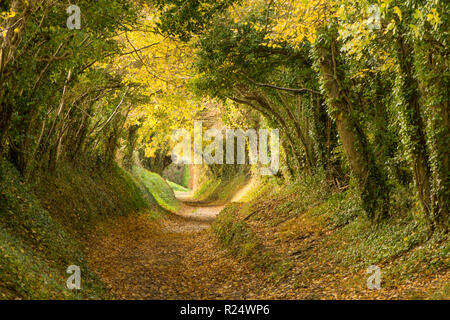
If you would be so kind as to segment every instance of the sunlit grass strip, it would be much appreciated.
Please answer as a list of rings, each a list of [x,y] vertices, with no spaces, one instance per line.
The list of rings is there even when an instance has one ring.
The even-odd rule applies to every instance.
[[[166,210],[170,212],[175,213],[180,209],[180,204],[176,198],[172,189],[168,183],[159,175],[155,173],[149,171],[143,168],[135,166],[133,169],[133,173],[139,177],[144,185],[152,195],[160,206]]]
[[[190,192],[191,190],[183,186],[179,185],[178,184],[168,180],[166,180],[169,185],[174,191],[183,192]]]

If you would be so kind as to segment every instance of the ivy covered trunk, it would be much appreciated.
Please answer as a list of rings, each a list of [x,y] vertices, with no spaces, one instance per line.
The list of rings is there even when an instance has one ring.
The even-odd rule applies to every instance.
[[[430,120],[429,128],[430,132],[431,157],[432,161],[431,165],[432,173],[432,197],[433,205],[432,220],[436,227],[448,230],[449,226],[450,179],[449,164],[449,155],[450,151],[449,142],[449,103],[446,101],[432,106],[433,116]]]
[[[342,178],[342,171],[340,161],[333,160],[331,152],[337,146],[338,142],[336,129],[336,125],[329,116],[325,101],[322,97],[317,97],[311,96],[312,114],[312,125],[311,129],[313,138],[315,142],[314,145],[316,155],[317,153],[318,164],[326,173],[328,181],[339,182]]]
[[[335,119],[338,133],[341,140],[353,174],[356,179],[360,193],[363,207],[371,221],[378,221],[388,216],[389,200],[389,189],[387,185],[387,180],[382,170],[377,167],[374,155],[369,145],[366,137],[358,120],[357,114],[350,97],[350,91],[342,86],[344,76],[336,71],[341,68],[339,60],[336,54],[335,37],[332,36],[330,40],[326,40],[322,39],[316,46],[316,50],[322,83],[327,95],[329,108]]]
[[[8,103],[4,97],[5,97],[4,90],[1,90],[0,93],[0,156],[2,155],[3,151],[3,147],[5,142],[6,134],[8,130],[9,127],[12,114],[12,107]]]
[[[396,42],[397,56],[400,71],[397,80],[396,90],[400,97],[400,112],[402,119],[402,137],[409,153],[412,168],[414,175],[415,184],[425,217],[430,227],[433,227],[431,215],[433,211],[433,204],[431,196],[431,172],[429,164],[429,156],[427,150],[423,116],[419,99],[420,97],[418,83],[414,76],[411,53],[412,49],[404,37],[399,35]]]
[[[134,161],[133,155],[138,141],[138,135],[139,125],[133,125],[128,128],[127,132],[126,147],[124,156],[123,161],[124,167],[131,172]]]
[[[416,71],[419,82],[419,88],[424,111],[426,136],[429,153],[429,159],[431,194],[431,205],[430,219],[435,229],[441,229],[448,230],[449,224],[450,180],[449,163],[450,143],[449,120],[450,78],[449,70],[450,66],[449,60],[447,59],[448,53],[442,45],[435,44],[431,44],[425,41],[420,41],[415,48],[415,63]]]

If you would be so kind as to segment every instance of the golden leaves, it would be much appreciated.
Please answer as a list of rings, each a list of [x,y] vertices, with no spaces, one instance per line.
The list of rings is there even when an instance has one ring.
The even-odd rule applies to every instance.
[[[114,60],[114,69],[123,76],[123,84],[137,88],[138,94],[144,97],[146,101],[141,101],[130,113],[127,126],[141,122],[142,125],[138,132],[140,139],[144,144],[147,156],[153,156],[157,150],[170,150],[170,138],[172,130],[184,127],[192,121],[201,105],[199,105],[187,86],[191,73],[194,55],[194,49],[192,43],[185,43],[170,37],[153,32],[157,22],[157,14],[148,9],[147,16],[140,21],[141,27],[137,30],[130,31],[118,38],[124,47],[123,51],[129,53]]]
[[[437,26],[440,22],[440,18],[438,12],[434,8],[431,10],[432,12],[426,15],[427,19],[433,26]]]
[[[398,16],[400,21],[402,21],[402,13],[401,9],[397,6],[396,5],[393,9],[395,14]]]
[[[310,42],[315,43],[317,36],[317,30],[322,26],[333,16],[336,11],[334,8],[334,2],[319,0],[313,0],[311,1],[287,1],[275,1],[276,15],[277,19],[271,35],[274,41],[288,41],[298,47],[305,38]],[[340,10],[340,15],[343,13]]]

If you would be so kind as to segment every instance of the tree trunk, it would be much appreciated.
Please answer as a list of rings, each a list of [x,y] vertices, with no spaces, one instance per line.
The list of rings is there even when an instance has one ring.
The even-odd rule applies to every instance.
[[[388,215],[389,199],[389,191],[387,185],[386,178],[381,170],[376,165],[374,155],[368,144],[367,139],[356,117],[354,108],[347,91],[340,86],[342,75],[337,74],[337,60],[335,54],[337,51],[335,47],[335,39],[326,45],[320,43],[316,45],[316,50],[321,73],[322,81],[329,100],[329,106],[333,111],[335,115],[337,129],[350,165],[353,174],[356,179],[359,189],[361,195],[362,205],[368,216],[373,221],[378,221]]]
[[[137,140],[138,142],[138,137],[137,133],[139,128],[139,125],[133,125],[128,128],[125,154],[123,160],[124,167],[128,170],[131,171],[133,164],[133,155],[136,148]]]
[[[403,128],[406,140],[407,148],[410,154],[412,169],[414,173],[414,179],[420,201],[427,221],[431,228],[433,228],[431,213],[433,210],[433,205],[431,195],[431,173],[429,165],[429,157],[426,146],[426,139],[424,129],[425,127],[419,99],[418,83],[414,77],[412,60],[411,55],[412,49],[405,41],[403,35],[399,35],[396,40],[397,57],[399,62],[400,70],[399,81],[401,81],[404,102],[404,106],[400,108],[403,121]]]
[[[448,52],[441,46],[435,46],[422,41],[415,47],[415,62],[419,84],[419,91],[422,97],[423,105],[423,111],[426,121],[426,136],[429,153],[429,166],[431,173],[431,204],[432,206],[430,219],[435,229],[442,229],[448,231],[449,221],[450,183],[449,160],[450,147],[449,118],[449,103],[450,95],[448,70],[449,70]]]
[[[25,9],[24,1],[20,0],[14,0],[11,4],[10,10],[16,13],[21,13],[16,15],[13,17],[7,18],[5,29],[5,33],[1,42],[0,51],[0,157],[3,153],[3,149],[13,112],[13,107],[8,99],[10,93],[5,83],[7,79],[7,68],[9,64],[14,58],[15,53],[18,48],[17,44],[20,40],[21,36],[20,25],[25,23],[27,11]],[[18,20],[22,20],[21,24]]]

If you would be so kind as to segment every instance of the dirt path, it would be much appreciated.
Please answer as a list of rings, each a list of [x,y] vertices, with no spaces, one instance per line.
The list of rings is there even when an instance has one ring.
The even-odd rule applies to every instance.
[[[223,207],[219,206],[201,207],[184,204],[179,215],[172,215],[158,221],[151,221],[144,215],[134,215],[120,219],[108,235],[96,238],[89,252],[90,265],[99,266],[99,274],[108,285],[115,297],[123,299],[243,299],[262,298],[261,291],[265,282],[264,278],[244,263],[237,261],[222,250],[210,227],[211,223]],[[177,195],[182,200],[188,198],[188,194]]]
[[[211,223],[224,206],[199,206],[189,202],[189,194],[178,194],[179,199],[186,201],[178,215],[170,215],[152,222],[146,214],[132,215],[114,220],[110,225],[100,226],[88,251],[90,266],[98,266],[98,274],[110,288],[114,298],[123,299],[311,299],[397,299],[413,296],[417,293],[433,292],[448,280],[448,273],[427,276],[401,285],[391,285],[379,291],[369,290],[365,287],[366,279],[365,270],[354,274],[345,271],[340,266],[316,262],[311,258],[306,259],[296,255],[295,267],[283,281],[276,283],[257,271],[244,261],[238,261],[223,250],[211,228]],[[318,256],[319,252],[311,252],[311,257]],[[308,270],[314,270],[315,274],[310,274]]]
[[[432,275],[406,283],[401,286],[391,285],[379,291],[369,290],[365,287],[366,279],[365,270],[355,274],[347,272],[337,265],[331,265],[300,256],[296,256],[295,265],[289,276],[279,283],[275,283],[243,261],[238,261],[223,250],[211,228],[211,223],[224,206],[199,206],[189,202],[189,194],[178,194],[178,198],[185,202],[178,215],[170,215],[152,222],[146,214],[132,215],[115,220],[110,225],[100,226],[88,251],[90,266],[98,266],[98,273],[110,288],[114,298],[123,299],[306,299],[396,299],[409,297],[417,292],[433,292],[448,279],[448,273]],[[310,252],[312,258],[320,252]],[[308,270],[314,270],[314,275],[310,274]]]

